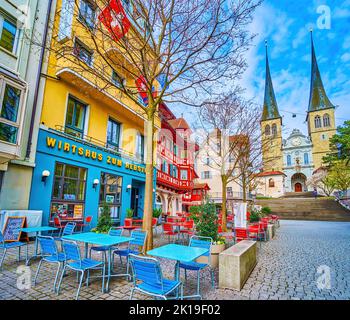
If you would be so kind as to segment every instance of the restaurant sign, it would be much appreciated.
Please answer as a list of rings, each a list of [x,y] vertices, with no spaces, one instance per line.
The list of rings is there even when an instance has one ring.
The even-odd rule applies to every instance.
[[[77,155],[84,158],[95,160],[99,162],[104,162],[109,165],[120,167],[125,167],[125,169],[142,173],[145,173],[145,168],[139,165],[134,164],[126,162],[124,164],[122,159],[114,157],[110,155],[105,156],[103,153],[100,153],[89,148],[79,147],[69,142],[62,141],[52,137],[46,136],[46,144],[48,148],[52,149],[56,149],[65,153],[69,154]]]

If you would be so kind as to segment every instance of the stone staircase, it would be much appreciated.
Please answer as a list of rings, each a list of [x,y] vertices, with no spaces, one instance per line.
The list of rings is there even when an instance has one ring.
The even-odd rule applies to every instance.
[[[318,198],[316,199],[308,197],[308,198],[296,196],[297,197],[289,197],[287,194],[286,197],[275,199],[256,200],[256,204],[270,207],[273,213],[279,215],[282,219],[297,220],[305,220],[328,221],[350,221],[350,212],[344,208],[334,200],[326,198]]]

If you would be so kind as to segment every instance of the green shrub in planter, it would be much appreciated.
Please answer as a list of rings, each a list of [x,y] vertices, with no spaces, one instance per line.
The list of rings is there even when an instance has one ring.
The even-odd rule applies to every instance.
[[[250,222],[259,222],[262,216],[261,212],[258,210],[252,210],[250,214]]]
[[[160,217],[162,213],[162,209],[160,208],[155,208],[157,209],[153,209],[153,216],[154,218],[158,218]]]
[[[110,213],[110,208],[107,203],[103,203],[101,208],[101,212],[99,217],[97,226],[94,230],[93,232],[100,233],[108,233],[110,229],[113,225],[112,219]]]
[[[134,210],[129,208],[127,209],[126,210],[126,217],[130,219],[131,218],[133,218],[134,214]]]

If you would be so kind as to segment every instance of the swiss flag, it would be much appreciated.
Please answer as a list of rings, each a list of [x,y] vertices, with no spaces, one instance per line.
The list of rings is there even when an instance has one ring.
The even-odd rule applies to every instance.
[[[104,8],[98,18],[105,26],[110,33],[114,40],[118,42],[129,30],[131,24],[124,10],[120,0],[111,0],[108,5]]]
[[[136,86],[139,93],[139,94],[143,100],[143,101],[146,105],[148,104],[148,100],[147,91],[146,81],[143,75],[140,75],[136,80]],[[155,99],[157,95],[158,94],[154,87],[152,87],[152,94]]]

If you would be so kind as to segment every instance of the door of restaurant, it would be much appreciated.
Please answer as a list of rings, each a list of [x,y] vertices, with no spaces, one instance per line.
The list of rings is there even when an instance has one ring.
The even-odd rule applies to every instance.
[[[302,184],[300,183],[296,183],[295,186],[295,192],[302,192]]]
[[[131,194],[131,203],[130,207],[133,211],[134,213],[134,217],[136,217],[138,216],[139,200],[140,192],[139,188],[136,187],[132,187]]]

